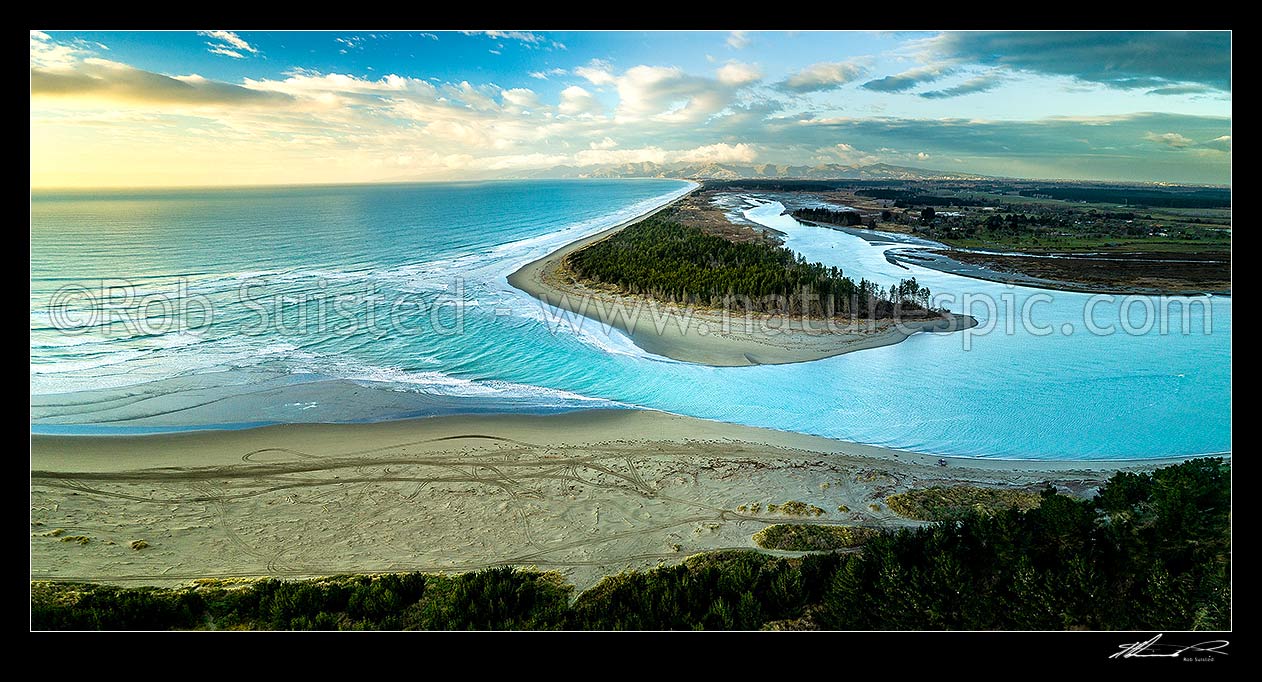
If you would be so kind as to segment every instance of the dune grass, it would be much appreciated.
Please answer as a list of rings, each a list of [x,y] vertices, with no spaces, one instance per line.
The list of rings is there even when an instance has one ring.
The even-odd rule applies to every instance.
[[[763,529],[753,536],[754,543],[766,549],[797,551],[823,551],[857,547],[863,544],[880,532],[870,528],[845,526],[829,526],[809,524],[776,524]]]
[[[970,512],[990,514],[1013,507],[1025,511],[1038,507],[1041,499],[1039,493],[1023,490],[998,489],[962,486],[936,487],[914,490],[886,497],[886,505],[897,514],[904,517],[924,521],[937,521],[956,520]]]

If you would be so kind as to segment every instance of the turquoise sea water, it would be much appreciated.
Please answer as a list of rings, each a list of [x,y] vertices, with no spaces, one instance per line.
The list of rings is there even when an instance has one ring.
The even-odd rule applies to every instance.
[[[1184,320],[1176,307],[1167,328],[1143,329],[1148,307],[1163,307],[1160,299],[1096,301],[1091,322],[1113,334],[1091,334],[1083,317],[1091,296],[1011,287],[888,262],[884,252],[898,246],[823,228],[797,225],[771,197],[730,197],[732,214],[785,233],[789,248],[885,285],[912,274],[959,312],[965,294],[997,304],[992,311],[976,300],[969,309],[990,333],[961,334],[918,334],[900,344],[797,365],[713,369],[646,355],[621,335],[579,318],[566,319],[506,284],[505,277],[522,264],[685,192],[690,185],[669,179],[626,181],[549,181],[95,193],[36,193],[32,200],[31,271],[31,427],[38,432],[117,432],[236,426],[281,422],[378,420],[435,414],[641,406],[701,417],[944,454],[1044,458],[1124,458],[1229,451],[1231,298],[1215,297]]]

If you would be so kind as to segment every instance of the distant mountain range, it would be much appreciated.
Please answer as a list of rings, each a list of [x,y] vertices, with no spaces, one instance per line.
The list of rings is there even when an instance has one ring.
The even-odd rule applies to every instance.
[[[681,163],[661,164],[648,162],[593,166],[558,166],[546,169],[515,173],[514,178],[670,178],[730,180],[748,179],[855,180],[976,180],[991,179],[987,176],[956,172],[931,170],[880,163],[860,166],[851,166],[838,164],[804,165],[711,163]]]

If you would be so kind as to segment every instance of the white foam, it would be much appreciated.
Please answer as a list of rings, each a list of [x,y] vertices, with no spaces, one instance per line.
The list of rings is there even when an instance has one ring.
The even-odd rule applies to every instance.
[[[327,356],[304,351],[291,342],[275,342],[259,347],[260,338],[248,336],[209,337],[199,332],[174,332],[156,335],[90,335],[71,337],[32,332],[32,348],[75,347],[77,351],[102,355],[89,360],[31,363],[31,391],[33,395],[119,388],[166,378],[197,373],[267,367],[334,378],[383,382],[446,395],[564,398],[570,400],[592,400],[581,395],[504,382],[478,382],[431,371],[415,371],[369,365],[344,356]],[[561,246],[599,232],[687,194],[697,185],[690,183],[676,191],[638,202],[611,215],[572,224],[556,231],[486,248],[474,253],[393,268],[337,269],[262,269],[161,280],[167,282],[189,281],[188,293],[208,295],[217,307],[229,295],[234,301],[240,286],[251,279],[282,290],[288,285],[323,281],[340,284],[363,282],[363,291],[384,294],[425,294],[449,301],[457,277],[463,282],[462,302],[470,308],[505,310],[509,317],[541,322],[554,334],[567,334],[610,355],[649,357],[618,329],[606,329],[600,322],[548,307],[507,283],[507,276],[522,265],[543,256]],[[32,302],[32,322],[47,323],[47,311]],[[145,290],[166,291],[174,289],[147,281]],[[409,358],[408,363],[438,363],[434,358]]]

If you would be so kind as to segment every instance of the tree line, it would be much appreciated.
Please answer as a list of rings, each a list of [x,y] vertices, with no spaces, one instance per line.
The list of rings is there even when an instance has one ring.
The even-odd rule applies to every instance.
[[[797,219],[846,226],[853,226],[862,224],[862,217],[858,211],[850,210],[839,211],[826,208],[801,208],[792,211],[790,215]]]
[[[928,309],[932,292],[911,278],[885,288],[863,279],[856,283],[835,266],[812,263],[789,249],[764,243],[737,243],[666,218],[650,217],[567,257],[565,265],[580,278],[616,287],[621,292],[673,302],[773,314],[887,318]]]
[[[974,512],[916,529],[881,532],[854,554],[817,553],[796,560],[743,550],[699,554],[678,565],[612,575],[579,595],[555,573],[497,567],[463,575],[388,574],[287,582],[270,579],[240,587],[215,584],[178,588],[32,583],[32,629],[569,629],[573,630],[821,628],[855,630],[1064,630],[1221,630],[1230,628],[1230,467],[1220,458],[1201,458],[1147,473],[1117,473],[1093,499],[1077,499],[1046,489],[1037,508]]]

